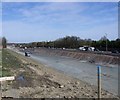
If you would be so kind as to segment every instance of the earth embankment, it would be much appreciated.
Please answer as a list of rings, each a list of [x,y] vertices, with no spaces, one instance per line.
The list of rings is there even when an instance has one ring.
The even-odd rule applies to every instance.
[[[51,49],[43,48],[38,48],[31,50],[35,53],[40,53],[50,55],[60,56],[64,56],[74,58],[78,60],[82,60],[92,63],[93,63],[109,66],[110,65],[114,65],[118,64],[118,58],[120,57],[116,56],[108,55],[93,53],[87,52],[76,51],[68,50]]]

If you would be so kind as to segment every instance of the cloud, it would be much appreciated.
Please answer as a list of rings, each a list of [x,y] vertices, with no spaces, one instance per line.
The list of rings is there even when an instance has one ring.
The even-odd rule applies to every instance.
[[[56,22],[54,23],[68,23],[69,25],[69,22],[76,23],[92,24],[93,23],[94,25],[96,21],[97,23],[103,21],[112,21],[117,19],[115,16],[113,19],[113,13],[110,12],[116,12],[114,11],[118,12],[117,11],[115,8],[109,9],[105,9],[101,7],[103,7],[101,3],[100,5],[96,7],[96,5],[90,6],[86,6],[85,4],[81,3],[46,3],[42,5],[36,5],[30,8],[24,9],[26,8],[20,9],[17,11],[20,12],[23,17],[24,22],[25,21],[32,22],[39,22],[43,23],[42,22],[46,24],[52,23]],[[103,17],[101,20],[99,20],[101,16]],[[104,18],[103,16],[105,13],[105,17]],[[89,13],[91,14],[89,16],[88,12]],[[96,8],[97,10],[97,11],[95,10]],[[95,17],[97,18],[92,18]],[[89,12],[88,11],[89,8]]]
[[[0,38],[2,35],[2,3],[0,3]]]
[[[106,33],[108,33],[110,39],[115,39],[117,36],[117,9],[116,7],[117,3],[52,3],[47,3],[4,3],[3,8],[3,32],[6,37],[9,38],[9,41],[17,42],[38,41],[48,40],[52,40],[68,35],[74,35],[82,37],[80,38],[85,38],[98,39],[104,35]]]
[[[108,0],[0,0],[3,2],[108,2]],[[119,2],[119,0],[109,0],[109,2]]]
[[[62,17],[66,17],[64,16],[68,14],[70,15],[69,17],[81,12],[86,8],[81,5],[80,7],[80,4],[76,3],[46,3],[42,5],[37,5],[32,7],[29,9],[19,9],[19,10],[22,14],[22,15],[27,18],[40,17],[40,19],[42,15],[43,17],[47,16],[52,19],[54,17],[60,17],[58,16]]]
[[[36,5],[32,7],[25,8],[21,8],[16,11],[19,12],[23,17],[22,21],[25,21],[29,23],[40,23],[45,25],[47,25],[45,24],[50,25],[56,24],[69,25],[71,22],[72,24],[80,22],[81,23],[87,19],[88,19],[86,16],[86,19],[84,15],[83,17],[81,13],[85,11],[86,8],[87,10],[87,7],[83,6],[82,5],[82,4],[74,3],[46,3],[42,5]]]

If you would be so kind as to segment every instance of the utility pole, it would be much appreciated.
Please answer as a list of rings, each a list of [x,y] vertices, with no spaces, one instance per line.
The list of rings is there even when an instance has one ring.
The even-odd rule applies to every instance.
[[[55,44],[53,40],[53,48],[55,48]]]
[[[105,33],[106,39],[106,51],[108,51],[107,44],[107,33]]]

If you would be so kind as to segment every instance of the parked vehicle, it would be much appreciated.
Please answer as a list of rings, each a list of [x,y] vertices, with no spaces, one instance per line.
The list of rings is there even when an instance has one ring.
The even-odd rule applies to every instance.
[[[84,51],[95,51],[95,47],[94,47],[82,46],[84,47],[79,47],[79,50]]]
[[[95,51],[95,47],[89,47],[88,50],[91,51]]]
[[[79,50],[84,51],[85,51],[85,48],[83,47],[79,47]]]
[[[113,50],[112,53],[120,53],[116,50]]]
[[[25,55],[26,57],[30,57],[30,52],[25,52]]]

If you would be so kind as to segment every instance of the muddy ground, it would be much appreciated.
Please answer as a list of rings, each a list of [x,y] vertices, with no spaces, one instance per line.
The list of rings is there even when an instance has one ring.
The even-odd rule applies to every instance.
[[[79,80],[66,75],[63,73],[57,71],[42,64],[38,63],[35,61],[27,57],[25,57],[16,53],[9,51],[12,55],[16,56],[21,62],[20,67],[12,68],[11,66],[10,72],[11,70],[13,74],[14,72],[15,80],[13,81],[6,81],[1,83],[2,87],[2,97],[23,98],[97,98],[97,87],[93,86],[90,85],[84,82],[80,81]],[[102,90],[102,98],[118,98],[112,94],[107,92],[107,91]]]

